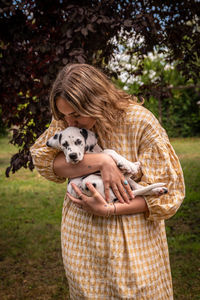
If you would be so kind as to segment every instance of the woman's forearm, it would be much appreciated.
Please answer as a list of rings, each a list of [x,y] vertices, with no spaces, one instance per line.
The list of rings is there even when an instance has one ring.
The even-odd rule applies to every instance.
[[[129,215],[139,213],[143,213],[148,211],[148,207],[145,200],[142,196],[136,196],[132,201],[131,199],[130,203],[115,203],[115,208],[113,205],[112,215]],[[115,209],[116,206],[116,211]]]
[[[77,164],[75,164],[67,163],[63,152],[60,152],[56,157],[54,160],[53,167],[55,174],[60,177],[69,178],[75,178],[77,177],[86,175],[100,170],[104,161],[107,159],[111,159],[106,155],[101,153],[94,154],[96,153],[89,154],[85,154],[83,160]]]

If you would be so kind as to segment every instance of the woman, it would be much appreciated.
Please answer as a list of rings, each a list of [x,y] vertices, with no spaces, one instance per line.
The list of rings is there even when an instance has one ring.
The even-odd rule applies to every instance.
[[[88,183],[88,187],[91,191],[93,196],[89,197],[82,195],[80,190],[74,185],[74,189],[79,197],[75,198],[68,194],[65,198],[63,208],[61,233],[63,261],[69,285],[71,299],[137,299],[162,300],[173,299],[173,295],[169,259],[164,220],[174,215],[179,207],[184,197],[184,182],[181,167],[177,157],[164,130],[153,115],[123,91],[117,89],[106,76],[94,67],[84,64],[72,64],[63,68],[58,75],[53,85],[50,96],[50,102],[53,118],[49,128],[43,133],[32,147],[31,152],[35,166],[41,175],[56,182],[63,182],[67,179],[85,175],[100,170],[105,188],[105,200],[101,197],[92,185]],[[63,154],[54,149],[46,147],[46,141],[58,131],[68,126],[73,126],[93,130],[99,137],[99,142],[103,148],[113,149],[131,161],[140,161],[143,170],[138,179],[139,183],[145,185],[157,182],[165,182],[168,187],[169,193],[159,197],[151,196],[131,198],[131,190],[112,158],[103,153],[95,154],[86,154],[81,162],[75,165],[71,165],[66,162]],[[107,205],[110,186],[119,200],[115,205]]]

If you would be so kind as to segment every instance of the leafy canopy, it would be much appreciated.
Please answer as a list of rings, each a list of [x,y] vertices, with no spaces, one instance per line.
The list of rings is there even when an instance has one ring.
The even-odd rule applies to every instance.
[[[7,170],[7,176],[10,171],[14,172],[22,167],[29,167],[32,171],[33,165],[29,152],[29,148],[34,141],[45,129],[51,118],[48,106],[48,96],[51,84],[60,68],[71,62],[87,63],[95,65],[109,72],[107,64],[117,50],[117,44],[131,37],[134,42],[129,54],[136,53],[140,57],[157,47],[163,51],[169,49],[169,60],[180,60],[179,68],[188,76],[197,81],[199,74],[199,51],[200,47],[199,30],[199,1],[172,1],[168,0],[160,1],[144,0],[140,1],[108,0],[83,0],[2,0],[0,4],[0,25],[3,29],[0,34],[0,100],[2,120],[8,128],[14,127],[11,142],[19,146],[19,152],[12,157],[10,166]],[[142,36],[143,42],[138,43]]]

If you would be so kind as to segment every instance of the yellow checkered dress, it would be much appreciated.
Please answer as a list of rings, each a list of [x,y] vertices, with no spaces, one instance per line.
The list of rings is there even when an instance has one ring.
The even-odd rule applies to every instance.
[[[166,182],[170,193],[159,197],[147,196],[146,199],[149,210],[148,216],[142,213],[130,215],[103,217],[94,216],[78,208],[65,196],[64,200],[61,233],[63,261],[70,289],[70,299],[80,300],[85,299],[89,300],[102,299],[112,300],[116,299],[153,300],[164,300],[173,299],[171,276],[164,220],[174,215],[179,207],[184,197],[184,181],[180,164],[164,130],[154,116],[142,106],[136,105],[131,105],[125,120],[119,121],[119,127],[115,129],[112,141],[108,143],[104,140],[103,148],[112,148],[131,161],[141,161],[143,174],[140,183],[144,185],[157,182]],[[47,139],[67,126],[62,122],[53,120],[50,126],[38,139],[31,149],[34,164],[41,175],[56,182],[64,182],[65,179],[57,177],[53,172],[52,164],[54,157],[58,154],[57,150],[46,147]]]

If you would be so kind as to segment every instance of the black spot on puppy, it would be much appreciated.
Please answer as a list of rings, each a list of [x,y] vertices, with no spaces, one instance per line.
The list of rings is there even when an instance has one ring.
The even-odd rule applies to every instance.
[[[75,141],[75,145],[79,145],[83,142],[79,139],[78,139]]]
[[[90,151],[92,152],[94,150],[94,146],[96,145],[90,145],[89,150]]]
[[[59,142],[61,145],[62,134],[62,132],[59,136]]]
[[[120,163],[117,164],[118,168],[122,168],[124,166]]]
[[[85,140],[85,142],[88,137],[88,131],[87,130],[83,128],[83,129],[80,130],[80,132],[84,138]]]
[[[57,139],[58,138],[58,134],[55,134],[53,138],[53,139]]]
[[[86,146],[85,147],[85,152],[88,151],[89,147],[88,145]]]
[[[63,145],[66,149],[67,148],[69,147],[69,143],[66,141],[67,142],[63,143]]]

